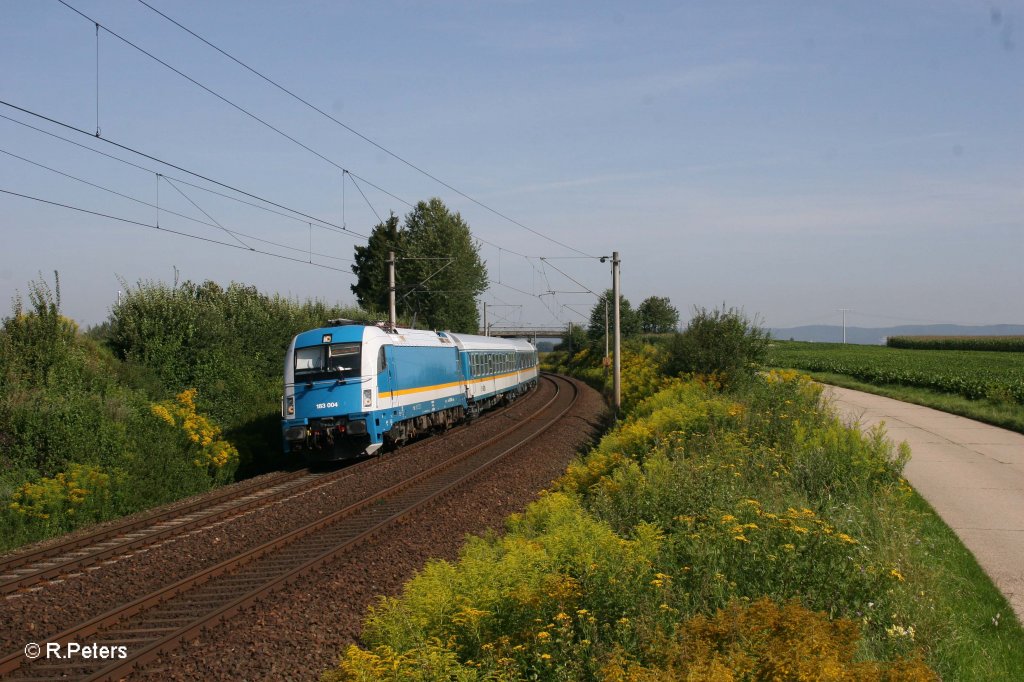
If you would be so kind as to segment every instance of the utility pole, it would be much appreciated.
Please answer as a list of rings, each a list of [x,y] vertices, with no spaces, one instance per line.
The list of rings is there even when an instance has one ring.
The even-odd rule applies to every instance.
[[[845,344],[847,343],[846,320],[846,313],[851,311],[851,309],[845,308],[840,308],[839,311],[842,312],[843,320],[843,339],[842,343]]]
[[[489,332],[487,314],[487,302],[482,300],[483,310],[483,326],[484,336],[489,336]]]
[[[569,358],[571,359],[573,355],[573,325],[572,321],[569,321],[568,325],[568,344]]]
[[[389,285],[389,322],[392,329],[397,327],[396,301],[395,294],[396,290],[395,283],[395,255],[393,251],[389,251],[388,257]]]
[[[609,319],[608,302],[607,297],[604,302],[605,326],[605,365],[607,370],[607,362],[609,354]]]
[[[614,377],[613,381],[614,405],[616,419],[621,408],[621,339],[620,316],[620,266],[619,253],[615,250],[612,257],[614,312]]]

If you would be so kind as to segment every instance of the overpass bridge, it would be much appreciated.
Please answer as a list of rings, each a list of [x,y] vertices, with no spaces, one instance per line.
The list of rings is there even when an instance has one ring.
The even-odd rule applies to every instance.
[[[560,338],[566,333],[568,327],[537,326],[503,327],[490,326],[488,330],[480,329],[479,334],[481,335],[505,338],[522,338],[526,339],[549,338],[551,339]]]

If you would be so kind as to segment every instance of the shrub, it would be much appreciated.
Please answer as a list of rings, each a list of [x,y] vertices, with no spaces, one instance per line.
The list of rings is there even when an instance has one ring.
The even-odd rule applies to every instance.
[[[525,514],[511,518],[505,538],[470,540],[457,566],[446,562],[432,562],[406,586],[401,598],[384,599],[372,609],[364,627],[364,639],[376,657],[420,656],[441,642],[463,662],[474,661],[490,672],[510,670],[547,679],[558,670],[572,678],[594,676],[597,662],[590,653],[615,645],[636,649],[640,642],[631,624],[645,613],[656,613],[659,595],[650,582],[656,579],[653,561],[659,550],[661,539],[652,529],[636,529],[634,540],[622,540],[605,525],[589,516],[568,496],[550,493],[531,505]],[[379,661],[351,649],[342,665],[362,669]]]
[[[776,372],[752,378],[744,387],[724,394],[713,382],[675,379],[644,401],[590,453],[571,465],[556,489],[510,521],[506,536],[471,540],[458,563],[434,562],[407,585],[401,597],[382,600],[364,624],[365,649],[351,647],[329,679],[400,679],[394,671],[429,661],[441,679],[844,679],[857,680],[936,679],[927,666],[915,660],[920,644],[932,636],[924,609],[915,605],[923,583],[907,560],[915,528],[903,505],[909,490],[899,476],[903,458],[877,434],[863,437],[818,408],[818,389],[794,372]]]
[[[369,312],[327,305],[318,301],[297,301],[260,293],[256,288],[232,282],[225,288],[211,281],[198,284],[188,281],[176,286],[144,281],[133,288],[123,282],[126,293],[113,309],[108,327],[100,333],[121,361],[121,373],[125,380],[149,390],[151,399],[162,400],[187,389],[196,389],[200,408],[218,422],[239,450],[240,468],[254,472],[274,463],[279,452],[279,399],[282,390],[284,354],[292,337],[298,332],[324,325],[329,318],[369,319]]]
[[[35,482],[28,482],[19,487],[12,496],[8,508],[28,521],[37,521],[43,527],[57,531],[68,530],[83,522],[102,520],[110,515],[112,508],[112,476],[94,465],[72,464],[67,472],[61,472],[52,478],[44,477]],[[114,485],[121,482],[124,472],[117,472],[114,477]]]
[[[697,308],[686,329],[680,334],[674,335],[667,344],[668,357],[665,366],[666,374],[673,375],[693,373],[718,376],[726,384],[752,375],[763,361],[767,354],[770,335],[753,320],[748,319],[742,311],[735,308],[726,308],[719,309]]]
[[[824,613],[811,611],[792,601],[780,606],[770,599],[760,599],[751,603],[735,601],[712,616],[697,615],[683,622],[673,639],[662,645],[663,662],[655,667],[639,665],[620,653],[612,657],[602,671],[602,679],[618,682],[629,680],[702,680],[726,682],[736,680],[830,680],[850,682],[887,681],[924,682],[937,681],[939,677],[920,660],[898,660],[891,663],[855,660],[860,636],[859,624],[845,619],[830,620]]]
[[[169,426],[180,430],[183,437],[183,448],[194,458],[193,463],[196,467],[207,471],[215,482],[224,482],[228,480],[238,462],[238,450],[221,436],[221,429],[204,416],[197,412],[195,403],[196,389],[189,389],[178,394],[174,400],[155,404],[151,407],[152,414]]]

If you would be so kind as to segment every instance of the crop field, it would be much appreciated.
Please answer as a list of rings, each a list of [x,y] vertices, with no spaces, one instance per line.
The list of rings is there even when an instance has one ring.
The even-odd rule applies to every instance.
[[[996,402],[1024,405],[1024,354],[1013,352],[939,350],[916,350],[876,346],[791,342],[774,342],[770,351],[768,365],[846,375],[871,384],[893,384],[923,388],[957,395],[974,400],[988,399]]]
[[[1024,352],[1024,336],[892,336],[887,339],[887,347],[923,350],[966,350]]]

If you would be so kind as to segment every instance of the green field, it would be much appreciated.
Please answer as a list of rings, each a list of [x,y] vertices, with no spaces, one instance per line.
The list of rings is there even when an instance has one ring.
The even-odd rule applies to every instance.
[[[1012,352],[908,350],[878,346],[791,342],[775,342],[770,350],[769,365],[817,372],[825,372],[849,376],[871,384],[894,384],[928,389],[957,395],[972,400],[986,400],[1024,405],[1024,355]]]
[[[875,346],[775,341],[770,349],[767,365],[776,367],[797,369],[822,382],[874,393],[900,400],[927,406],[1024,433],[1024,354],[1012,352],[913,350]]]
[[[886,345],[893,348],[900,348],[922,350],[952,350],[1024,352],[1024,336],[892,336],[887,339]]]

